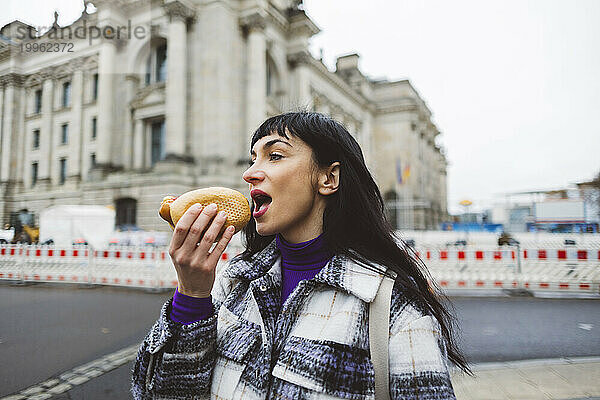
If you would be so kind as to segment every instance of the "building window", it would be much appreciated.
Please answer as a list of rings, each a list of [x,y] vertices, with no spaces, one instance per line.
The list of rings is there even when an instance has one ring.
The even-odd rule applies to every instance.
[[[69,82],[64,82],[63,85],[63,89],[62,106],[67,108],[70,104],[71,88],[71,83]]]
[[[37,115],[38,114],[41,112],[42,102],[42,91],[43,90],[39,89],[35,91],[35,98],[34,111]]]
[[[266,69],[266,95],[269,96],[272,94],[272,79],[273,71],[271,65],[271,64],[267,58]]]
[[[96,139],[97,133],[97,117],[93,117],[92,120],[92,131],[91,138],[92,140]]]
[[[152,57],[149,57],[147,60],[146,64],[145,83],[147,85],[149,85],[151,81],[151,75],[152,67],[151,69],[152,62],[151,64]]]
[[[398,201],[398,197],[395,191],[389,190],[384,194],[385,214],[386,218],[390,224],[394,229],[399,229],[398,222],[398,214],[399,208]]]
[[[122,228],[123,228],[123,225],[136,225],[136,200],[132,198],[120,198],[115,201],[116,215],[116,226]]]
[[[277,69],[274,62],[271,57],[267,53],[266,58],[266,95],[268,96],[277,95],[279,88],[279,77]]]
[[[165,155],[165,122],[166,121],[163,120],[152,123],[151,136],[151,164],[154,165],[158,161],[164,159]]]
[[[60,170],[59,184],[62,185],[65,183],[66,179],[66,162],[67,162],[66,158],[61,158],[59,161],[59,172]]]
[[[33,187],[37,183],[38,175],[38,162],[34,162],[31,166],[31,186]]]
[[[94,73],[96,74],[93,74],[92,86],[92,90],[93,100],[95,100],[97,99],[98,91],[98,73]]]
[[[90,166],[91,168],[95,168],[96,166],[96,154],[94,153],[93,152],[90,156]]]
[[[167,45],[165,39],[159,39],[158,43],[153,45],[151,53],[147,60],[146,65],[145,83],[147,84],[166,81],[167,77]]]
[[[61,127],[61,144],[67,144],[68,142],[68,124],[63,124]]]
[[[37,149],[39,148],[40,138],[40,131],[39,129],[35,129],[33,132],[33,149]]]
[[[167,56],[166,51],[166,43],[157,48],[156,55],[156,61],[157,81],[162,82],[166,80],[167,70],[166,60]]]

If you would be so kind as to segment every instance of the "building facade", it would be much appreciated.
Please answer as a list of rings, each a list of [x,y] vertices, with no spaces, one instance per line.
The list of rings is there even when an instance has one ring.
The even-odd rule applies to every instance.
[[[73,24],[61,28],[56,22],[45,32],[16,20],[2,28],[0,42],[0,219],[7,223],[11,212],[26,209],[36,213],[54,204],[95,204],[115,206],[118,224],[134,224],[148,230],[169,230],[156,214],[162,197],[201,187],[228,186],[248,195],[248,185],[240,178],[247,167],[251,134],[266,117],[290,110],[306,109],[326,113],[344,124],[361,146],[368,165],[385,198],[388,215],[400,228],[435,229],[446,217],[446,157],[434,140],[439,133],[424,102],[407,79],[393,82],[369,79],[359,71],[357,54],[338,57],[334,73],[308,52],[309,39],[320,30],[302,10],[301,2],[288,0],[158,0],[97,0],[95,13],[84,11]]]

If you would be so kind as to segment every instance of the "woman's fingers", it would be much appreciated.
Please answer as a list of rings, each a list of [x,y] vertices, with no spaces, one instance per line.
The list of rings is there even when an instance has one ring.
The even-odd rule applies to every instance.
[[[233,226],[229,226],[224,232],[222,236],[213,250],[208,257],[208,261],[210,265],[216,265],[225,249],[232,238],[234,234],[235,230]]]
[[[204,233],[197,249],[200,254],[204,255],[208,254],[211,247],[215,241],[219,234],[227,218],[227,212],[222,211],[213,219],[212,223]]]
[[[179,220],[176,225],[174,229],[172,240],[171,239],[170,253],[174,252],[181,247],[188,234],[190,228],[200,213],[202,206],[199,204],[195,204],[189,208]]]
[[[200,240],[201,236],[208,234],[207,226],[209,226],[211,220],[215,215],[217,211],[216,205],[212,204],[205,207],[193,222],[190,227],[186,238],[182,246],[186,253],[190,254],[196,250],[197,244]],[[206,254],[208,253],[208,249],[206,249]]]

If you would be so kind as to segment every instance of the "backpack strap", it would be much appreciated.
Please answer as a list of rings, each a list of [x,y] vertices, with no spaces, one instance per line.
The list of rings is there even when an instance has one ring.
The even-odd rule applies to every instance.
[[[389,383],[389,326],[390,310],[392,289],[395,281],[391,277],[384,276],[375,298],[369,305],[369,340],[371,359],[374,367],[375,377],[375,400],[390,400]]]

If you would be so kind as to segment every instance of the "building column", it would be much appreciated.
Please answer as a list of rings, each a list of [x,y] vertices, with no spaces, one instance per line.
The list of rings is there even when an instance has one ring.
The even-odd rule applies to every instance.
[[[38,181],[36,185],[41,185],[40,189],[44,190],[44,188],[50,186],[51,182],[52,163],[54,142],[53,140],[53,115],[54,93],[54,78],[47,73],[42,85],[42,116],[40,134],[40,158],[38,164]]]
[[[250,137],[266,117],[266,41],[264,30],[266,26],[266,22],[264,17],[258,14],[253,14],[242,19],[241,22],[242,27],[247,33],[247,39],[246,88],[246,134]]]
[[[17,137],[14,134],[15,106],[15,83],[9,80],[4,90],[4,95],[2,115],[3,115],[2,124],[2,141],[0,151],[1,151],[0,168],[0,181],[4,183],[9,180],[11,152],[11,147],[12,141]]]
[[[361,134],[360,136],[362,140],[360,144],[363,150],[365,161],[368,167],[371,171],[375,171],[377,167],[377,161],[375,156],[374,158],[372,153],[373,145],[373,135],[372,131],[373,121],[373,117],[370,110],[366,109],[363,114],[363,122],[361,128]]]
[[[144,143],[144,120],[137,118],[139,119],[135,119],[134,135],[133,140],[133,147],[132,151],[133,155],[133,163],[132,168],[135,170],[141,170],[144,166],[144,154],[145,150]]]
[[[2,120],[2,116],[6,115],[6,112],[4,110],[4,102],[5,88],[2,82],[0,82],[0,143],[4,143],[4,128],[1,123],[3,119]],[[3,153],[0,147],[0,161]],[[2,188],[0,188],[0,194],[3,193]],[[1,167],[1,160],[0,162],[0,169]]]
[[[313,105],[313,101],[310,89],[310,73],[308,64],[310,61],[311,55],[306,51],[304,50],[296,53],[288,54],[287,58],[288,62],[291,66],[292,72],[295,78],[290,97],[290,102],[289,106],[293,109],[304,109],[311,110]],[[335,118],[335,110],[333,107],[329,111],[329,115],[333,118]]]
[[[21,133],[17,136],[17,141],[13,149],[14,159],[13,161],[14,167],[10,167],[15,170],[14,177],[14,192],[17,193],[22,192],[25,188],[25,181],[24,174],[31,171],[26,163],[27,158],[26,153],[26,140],[27,134],[25,131],[25,115],[27,111],[27,92],[26,87],[22,86],[18,88],[19,109],[18,107],[16,126],[17,132]]]
[[[116,47],[115,40],[107,39],[103,41],[100,49],[98,71],[97,127],[96,150],[96,169],[101,170],[110,170],[112,165],[111,150],[111,146],[114,116],[113,113],[113,105],[115,101],[114,83],[115,77]]]
[[[305,64],[300,64],[296,69],[297,78],[298,86],[298,106],[302,108],[302,109],[311,110],[313,105],[313,101],[312,96],[310,90],[310,74],[309,67]]]
[[[83,72],[80,65],[74,65],[73,79],[72,84],[72,118],[69,125],[69,129],[72,133],[69,138],[70,143],[69,146],[71,150],[67,166],[67,177],[73,179],[77,182],[81,181],[83,170],[83,165],[82,158],[84,157],[82,144],[84,135],[82,128],[82,123],[83,83]]]
[[[186,153],[187,132],[186,128],[187,122],[187,43],[187,19],[194,16],[193,8],[178,0],[166,2],[163,6],[170,19],[168,27],[167,50],[166,108],[166,138],[165,161],[179,161],[188,162],[192,161],[191,156]]]
[[[125,168],[130,169],[134,168],[135,140],[135,123],[133,109],[130,102],[134,99],[139,83],[138,77],[134,75],[129,75],[126,77],[127,89],[127,98],[126,105],[127,111],[125,117],[125,135],[123,139],[123,146],[122,150],[123,164]]]
[[[4,164],[3,160],[5,156],[5,152],[3,148],[4,142],[6,141],[5,136],[9,134],[4,125],[5,118],[8,117],[8,111],[4,108],[6,105],[5,97],[6,93],[6,89],[3,82],[0,79],[0,118],[0,142],[2,146],[0,148],[0,173],[3,173],[2,165]],[[9,222],[9,215],[10,211],[7,202],[4,200],[9,189],[9,183],[2,180],[0,183],[0,222],[3,224]]]
[[[22,143],[23,139],[23,95],[24,91],[23,87],[24,77],[16,73],[8,73],[0,78],[0,87],[4,87],[3,94],[3,98],[0,110],[0,120],[2,124],[0,128],[2,134],[1,138],[0,155],[0,218],[5,219],[9,214],[11,210],[11,205],[8,201],[15,192],[20,188],[18,180],[19,176],[18,171],[23,162],[19,154],[19,147]]]

